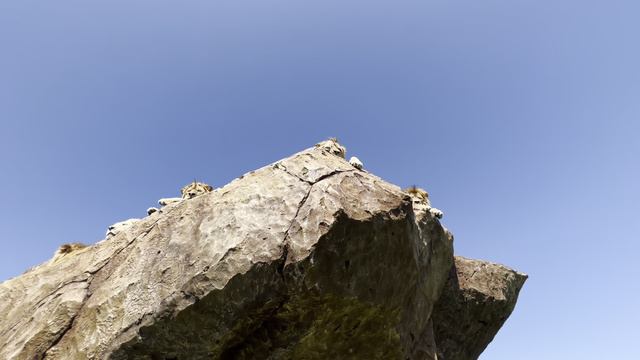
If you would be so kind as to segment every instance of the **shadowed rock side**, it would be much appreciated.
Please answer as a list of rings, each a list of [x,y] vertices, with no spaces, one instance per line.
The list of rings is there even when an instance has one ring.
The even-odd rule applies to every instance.
[[[22,275],[0,284],[0,359],[328,359],[474,359],[485,348],[513,308],[525,276],[497,265],[457,258],[457,272],[449,273],[453,265],[453,237],[429,211],[413,211],[410,198],[397,187],[347,163],[342,157],[314,147],[250,173],[213,192],[172,204],[101,242],[34,267]]]
[[[0,359],[327,359],[435,359],[435,348],[430,317],[453,262],[452,236],[429,214],[416,219],[409,198],[397,187],[352,166],[342,158],[313,148],[248,174],[210,193],[171,205],[81,252],[39,265],[19,277],[0,283]]]
[[[496,334],[513,310],[520,290],[528,276],[500,265],[456,256],[455,265],[450,272],[449,278],[443,292],[434,309],[432,317],[434,323],[435,337],[439,360],[470,360],[477,359]]]

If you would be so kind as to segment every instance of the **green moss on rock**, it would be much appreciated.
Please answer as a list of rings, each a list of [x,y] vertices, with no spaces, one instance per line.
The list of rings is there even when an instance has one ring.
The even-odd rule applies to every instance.
[[[354,298],[342,298],[335,296],[309,297],[295,296],[286,302],[269,316],[262,319],[259,325],[239,324],[238,328],[233,333],[244,337],[239,342],[228,338],[219,357],[226,359],[326,359],[330,358],[351,359],[394,359],[401,358],[400,338],[395,328],[398,322],[398,311],[387,311],[378,305],[364,303]],[[246,330],[248,325],[253,328],[249,335]]]

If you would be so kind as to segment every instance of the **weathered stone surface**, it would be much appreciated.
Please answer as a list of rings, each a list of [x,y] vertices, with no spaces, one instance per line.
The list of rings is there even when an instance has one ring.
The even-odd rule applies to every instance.
[[[519,290],[526,276],[497,265],[457,257],[453,273],[453,237],[429,211],[412,208],[411,200],[401,189],[349,164],[343,158],[314,147],[247,174],[214,192],[169,205],[90,247],[71,252],[33,268],[22,275],[0,285],[0,359],[352,359],[412,359],[439,360],[475,359],[487,345],[513,308]]]
[[[478,358],[514,309],[519,292],[528,276],[500,265],[478,260],[473,260],[455,256],[455,263],[443,292],[434,309],[432,317],[435,329],[435,336],[439,360],[473,360]]]
[[[211,193],[170,205],[98,244],[38,266],[0,286],[0,359],[324,359],[332,357],[343,359],[433,359],[435,350],[430,317],[453,262],[452,236],[430,215],[415,216],[408,197],[397,187],[369,173],[355,169],[343,158],[310,148],[291,157],[252,172]]]

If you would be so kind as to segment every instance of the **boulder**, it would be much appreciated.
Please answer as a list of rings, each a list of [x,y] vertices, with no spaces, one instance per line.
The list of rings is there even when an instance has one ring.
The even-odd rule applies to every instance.
[[[414,214],[410,199],[400,188],[362,170],[356,169],[342,158],[314,147],[249,173],[208,194],[171,204],[96,244],[32,268],[19,277],[0,283],[0,359],[327,359],[436,359],[440,341],[447,346],[442,356],[452,355],[449,346],[471,346],[442,331],[439,316],[430,316],[443,291],[454,301],[460,301],[449,276],[453,263],[453,237],[431,214]],[[500,273],[481,273],[490,284],[493,276],[498,276],[490,294],[494,297],[505,284]],[[443,315],[457,309],[439,305]],[[448,321],[456,316],[450,314],[441,316]],[[454,331],[455,324],[449,323],[445,329]],[[496,307],[487,310],[504,311]]]

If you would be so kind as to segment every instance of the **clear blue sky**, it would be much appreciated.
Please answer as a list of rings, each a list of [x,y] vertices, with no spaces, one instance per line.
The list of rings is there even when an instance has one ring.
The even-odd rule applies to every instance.
[[[373,173],[401,186],[416,184],[429,189],[434,205],[445,211],[443,223],[455,233],[456,254],[507,264],[530,275],[515,312],[481,359],[485,360],[592,359],[640,359],[637,325],[640,321],[640,272],[636,261],[640,248],[640,166],[640,4],[637,0],[497,1],[370,1],[328,0],[308,2],[284,0],[210,1],[19,1],[0,1],[0,279],[7,279],[49,258],[61,243],[79,241],[92,243],[102,239],[107,225],[131,217],[139,217],[161,197],[177,195],[178,188],[196,177],[219,186],[248,171],[296,152],[328,137],[337,136]]]

